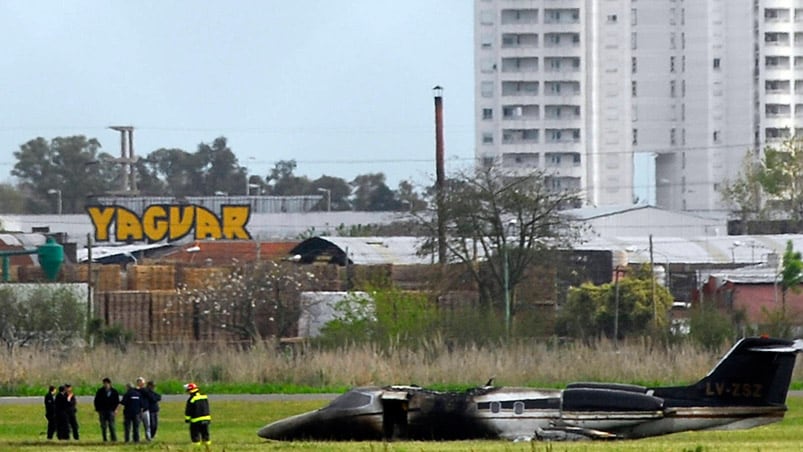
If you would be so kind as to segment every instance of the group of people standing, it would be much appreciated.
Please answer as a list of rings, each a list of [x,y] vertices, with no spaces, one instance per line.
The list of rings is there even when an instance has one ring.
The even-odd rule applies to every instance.
[[[103,441],[117,441],[116,416],[121,405],[123,407],[125,442],[140,442],[140,424],[142,424],[145,438],[149,441],[155,437],[158,427],[160,394],[155,390],[155,384],[151,381],[146,382],[142,377],[137,378],[136,384],[126,384],[126,391],[121,398],[119,393],[112,385],[111,380],[107,377],[102,380],[102,385],[97,391],[94,398],[94,408],[98,415]],[[54,432],[59,440],[69,440],[71,431],[74,439],[79,440],[79,429],[76,417],[77,409],[77,398],[73,395],[71,385],[67,384],[58,388],[58,394],[52,385],[44,400],[48,423],[47,438],[52,440]]]
[[[60,440],[69,440],[71,433],[75,440],[79,440],[79,426],[77,420],[77,399],[73,393],[72,386],[68,384],[57,387],[50,385],[44,400],[45,410],[45,416],[48,422],[47,429],[47,439],[53,439],[54,435]]]
[[[160,394],[155,390],[155,384],[151,381],[146,382],[143,377],[138,377],[135,384],[127,383],[125,392],[121,398],[118,391],[112,387],[110,378],[104,378],[102,387],[96,392],[94,400],[95,409],[98,414],[102,433],[103,441],[117,441],[115,418],[121,404],[123,408],[124,442],[140,442],[140,425],[142,425],[146,441],[150,441],[155,437],[158,427]]]

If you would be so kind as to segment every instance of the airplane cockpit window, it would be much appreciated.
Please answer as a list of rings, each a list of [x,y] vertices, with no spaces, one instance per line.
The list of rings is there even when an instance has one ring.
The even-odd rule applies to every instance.
[[[514,413],[518,415],[519,415],[523,414],[524,410],[524,403],[520,401],[518,401],[514,403]]]
[[[499,413],[501,408],[501,406],[500,402],[496,401],[492,402],[491,402],[490,406],[492,414],[493,413]]]
[[[371,402],[371,396],[367,394],[355,391],[350,391],[333,400],[327,408],[338,409],[349,409],[356,408],[367,405]]]

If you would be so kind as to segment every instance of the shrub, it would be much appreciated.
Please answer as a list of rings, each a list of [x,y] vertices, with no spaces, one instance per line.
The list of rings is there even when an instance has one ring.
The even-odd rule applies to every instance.
[[[735,329],[732,320],[726,315],[720,312],[711,304],[703,304],[692,309],[690,317],[689,328],[690,326],[689,336],[692,341],[711,351],[719,350],[725,343],[735,336]]]
[[[85,316],[84,310],[76,294],[63,286],[41,285],[26,293],[27,286],[7,286],[0,289],[0,339],[10,348],[35,344],[42,345],[53,343],[62,343],[82,336]]]

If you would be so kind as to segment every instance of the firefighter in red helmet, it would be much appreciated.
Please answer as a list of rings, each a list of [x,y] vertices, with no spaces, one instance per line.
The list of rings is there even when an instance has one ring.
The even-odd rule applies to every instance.
[[[184,385],[184,389],[189,393],[189,397],[186,403],[185,412],[185,422],[189,424],[191,441],[198,446],[202,444],[207,445],[211,445],[209,430],[209,426],[211,419],[209,404],[207,395],[203,394],[200,389],[196,384],[191,382]]]

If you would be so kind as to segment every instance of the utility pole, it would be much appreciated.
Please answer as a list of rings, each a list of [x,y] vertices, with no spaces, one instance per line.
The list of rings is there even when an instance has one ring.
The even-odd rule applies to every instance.
[[[120,186],[121,194],[133,194],[137,193],[136,174],[136,169],[135,164],[137,160],[135,156],[133,144],[133,126],[109,126],[110,129],[120,132],[121,140],[121,157],[113,160],[120,165]]]
[[[443,89],[440,85],[433,87],[435,114],[436,164],[436,190],[437,212],[438,258],[439,264],[443,267],[446,263],[446,255],[444,205],[444,186],[445,182],[444,165],[444,148],[443,125]]]
[[[656,333],[657,332],[658,322],[657,316],[656,293],[656,287],[654,265],[653,237],[650,233],[649,238],[650,267],[651,271],[651,298],[653,309],[653,322]]]

